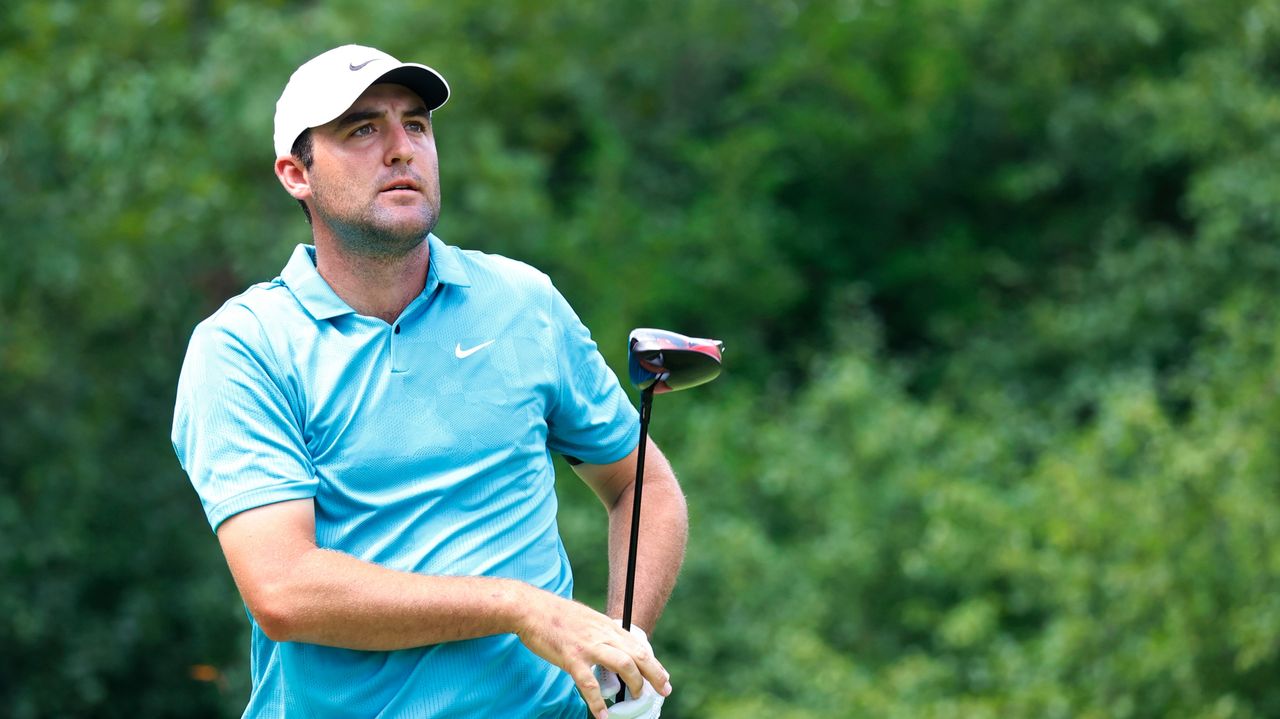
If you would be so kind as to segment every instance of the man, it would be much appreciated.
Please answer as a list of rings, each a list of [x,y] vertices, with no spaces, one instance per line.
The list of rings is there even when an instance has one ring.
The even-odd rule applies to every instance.
[[[173,436],[175,449],[196,488],[248,610],[252,629],[252,690],[246,717],[580,717],[585,705],[596,717],[656,717],[671,684],[642,631],[623,632],[619,617],[638,438],[637,415],[582,324],[544,274],[513,260],[452,248],[433,235],[441,201],[431,112],[445,103],[450,89],[435,70],[350,44],[312,58],[294,73],[276,105],[275,175],[307,212],[315,245],[298,247],[280,276],[231,299],[193,333],[179,382]],[[552,452],[565,454],[608,509],[611,571],[608,615],[571,600],[572,577],[555,521]],[[656,446],[650,445],[634,614],[636,624],[653,629],[674,584],[687,536],[686,507],[677,481]],[[633,698],[606,708],[619,677]]]

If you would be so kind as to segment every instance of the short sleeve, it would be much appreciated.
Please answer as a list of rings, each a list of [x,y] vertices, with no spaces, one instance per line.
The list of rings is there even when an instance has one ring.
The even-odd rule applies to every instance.
[[[620,460],[636,448],[639,438],[638,414],[612,370],[606,364],[588,330],[560,293],[552,286],[550,304],[551,325],[556,349],[556,369],[559,378],[558,387],[548,418],[548,446],[554,451],[594,464],[605,464]]]
[[[216,530],[222,521],[241,511],[276,502],[314,497],[317,483],[301,430],[301,410],[289,401],[285,383],[271,357],[264,330],[248,310],[230,306],[197,327],[190,342],[179,379],[172,436],[174,450],[198,494],[211,527]]]

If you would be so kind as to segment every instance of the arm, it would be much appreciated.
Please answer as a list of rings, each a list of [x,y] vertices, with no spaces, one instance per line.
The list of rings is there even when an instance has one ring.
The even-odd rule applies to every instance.
[[[650,653],[606,616],[586,606],[514,580],[496,578],[428,576],[393,570],[316,546],[313,500],[297,500],[270,504],[235,515],[219,525],[218,536],[233,576],[250,612],[267,635],[275,641],[296,641],[366,650],[391,650],[503,633],[515,633],[530,650],[570,673],[594,714],[606,707],[590,667],[596,663],[610,668],[637,690],[645,679],[658,688],[667,685],[669,675]]]
[[[588,461],[574,466],[575,472],[591,487],[608,511],[610,575],[607,612],[614,617],[622,617],[638,450],[635,437],[638,416],[587,330],[564,298],[547,280],[550,298],[548,313],[556,347],[558,383],[550,405],[548,446],[552,451]],[[654,629],[671,592],[684,557],[687,534],[687,506],[673,471],[658,447],[650,440],[646,445],[645,479],[632,620],[649,631]],[[624,458],[605,463],[630,446],[631,450]]]
[[[687,509],[685,499],[670,465],[651,438],[647,447],[633,611],[633,621],[652,634],[671,593],[684,558],[688,530]],[[622,616],[625,581],[638,450],[634,450],[620,461],[604,465],[579,464],[574,469],[599,497],[609,513],[609,552],[610,574],[607,614],[616,618]]]
[[[268,637],[276,641],[299,641],[364,650],[390,650],[515,631],[520,607],[532,599],[520,596],[537,590],[514,581],[488,578],[420,576],[392,570],[334,551],[320,549],[315,543],[313,500],[294,500],[267,505],[232,516],[219,527],[218,536],[233,576],[249,610]]]

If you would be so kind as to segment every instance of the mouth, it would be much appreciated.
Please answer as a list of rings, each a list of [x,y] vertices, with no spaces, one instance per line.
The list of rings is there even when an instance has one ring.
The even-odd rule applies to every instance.
[[[382,187],[380,192],[384,193],[389,192],[420,192],[420,187],[415,181],[408,179],[398,179],[389,182]]]

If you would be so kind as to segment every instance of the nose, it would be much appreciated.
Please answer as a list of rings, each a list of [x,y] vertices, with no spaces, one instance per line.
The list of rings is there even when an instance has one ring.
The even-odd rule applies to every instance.
[[[392,166],[398,162],[411,163],[414,157],[414,145],[408,133],[403,126],[396,124],[391,126],[388,136],[387,145],[384,161],[386,165]]]

